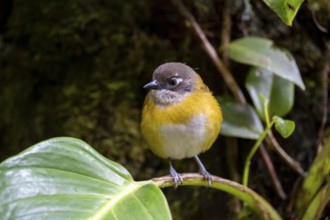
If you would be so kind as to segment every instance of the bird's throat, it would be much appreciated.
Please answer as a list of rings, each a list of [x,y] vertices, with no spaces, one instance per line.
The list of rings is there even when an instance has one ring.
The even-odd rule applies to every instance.
[[[185,99],[189,94],[188,92],[186,93],[178,93],[173,91],[162,89],[160,90],[151,90],[149,94],[152,101],[157,105],[161,107],[166,107],[166,106],[179,103]]]

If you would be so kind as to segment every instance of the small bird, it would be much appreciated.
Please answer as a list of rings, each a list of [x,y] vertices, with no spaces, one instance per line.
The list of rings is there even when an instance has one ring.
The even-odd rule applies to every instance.
[[[222,121],[222,113],[219,104],[202,80],[200,76],[190,67],[182,63],[176,62],[169,62],[161,65],[154,71],[152,81],[146,84],[143,88],[150,89],[145,99],[142,113],[141,132],[147,144],[153,153],[162,158],[169,160],[170,174],[173,178],[176,188],[179,182],[182,183],[182,178],[176,171],[172,165],[171,160],[177,160],[194,157],[199,168],[199,172],[207,179],[209,184],[212,185],[212,177],[201,162],[198,156],[201,152],[204,152],[210,148],[219,134]]]

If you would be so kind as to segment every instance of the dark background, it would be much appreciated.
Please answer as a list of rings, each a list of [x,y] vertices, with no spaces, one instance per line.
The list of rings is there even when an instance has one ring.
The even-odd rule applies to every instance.
[[[125,1],[106,0],[48,1],[0,0],[0,161],[5,159],[40,141],[57,136],[70,136],[82,139],[108,158],[118,162],[128,169],[137,181],[168,174],[167,162],[156,157],[148,150],[139,133],[139,127],[141,108],[146,91],[141,88],[149,80],[154,69],[160,64],[170,61],[181,61],[197,69],[216,96],[230,96],[230,92],[202,47],[200,41],[186,24],[185,20],[171,2],[163,0]],[[306,92],[296,88],[295,106],[287,118],[296,121],[296,132],[287,140],[278,139],[285,150],[307,170],[315,156],[318,137],[324,106],[322,106],[324,71],[329,62],[329,34],[321,31],[318,25],[329,28],[329,17],[330,9],[325,7],[315,13],[316,22],[306,3],[302,5],[292,27],[287,26],[261,1],[251,0],[253,14],[247,22],[242,21],[243,1],[221,0],[199,0],[183,2],[196,19],[213,45],[220,53],[224,36],[232,40],[249,35],[265,37],[271,39],[278,45],[290,50],[297,62],[306,86]],[[175,219],[232,219],[235,207],[233,199],[225,193],[203,188],[187,187],[175,190],[171,189],[164,190]],[[284,201],[279,198],[273,188],[259,154],[255,156],[251,169],[250,186],[272,203],[281,213],[285,213],[288,200]],[[231,179],[230,156],[231,146],[225,138],[220,136],[213,148],[201,157],[209,171],[213,174]],[[285,191],[290,195],[293,190],[294,183],[301,178],[270,150],[270,154]],[[238,152],[234,152],[237,169],[241,173],[245,158],[253,142],[244,140],[238,140]],[[244,91],[244,81],[248,67],[230,61],[227,65]],[[192,160],[174,162],[179,172],[198,171]],[[230,32],[224,31],[224,16],[230,19]]]

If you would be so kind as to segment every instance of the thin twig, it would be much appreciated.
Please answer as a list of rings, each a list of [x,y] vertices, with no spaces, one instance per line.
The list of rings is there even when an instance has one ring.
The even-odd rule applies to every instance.
[[[202,43],[203,47],[213,62],[225,81],[232,93],[234,97],[242,103],[245,104],[246,100],[241,90],[230,72],[223,63],[219,57],[216,51],[209,41],[208,40],[203,31],[193,16],[182,3],[180,0],[172,0],[173,3],[177,8],[181,14],[185,17],[192,27],[196,34],[198,36]]]
[[[328,29],[323,26],[319,23],[317,18],[316,15],[315,10],[311,10],[311,12],[314,23],[316,26],[321,32],[328,33]]]
[[[277,141],[274,136],[272,132],[273,131],[269,131],[268,136],[266,139],[268,145],[274,146],[273,147],[275,151],[291,168],[299,174],[303,176],[305,175],[305,172],[298,161],[294,160],[291,156],[286,153]]]
[[[270,165],[265,167],[267,168],[269,173],[272,180],[273,185],[276,191],[276,192],[281,199],[286,199],[287,197],[286,193],[285,193],[281,184],[281,182],[280,182],[274,167],[272,163],[268,153],[265,147],[261,147],[260,149],[260,153],[265,164],[266,164]]]

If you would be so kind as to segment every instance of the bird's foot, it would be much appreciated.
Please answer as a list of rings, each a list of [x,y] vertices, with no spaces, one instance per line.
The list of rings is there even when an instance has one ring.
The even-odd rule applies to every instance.
[[[182,183],[183,185],[183,180],[179,173],[177,173],[177,172],[172,165],[171,161],[169,161],[170,169],[170,174],[173,178],[174,183],[174,187],[177,188],[180,182],[181,185]]]
[[[213,180],[212,175],[206,170],[200,170],[199,172],[201,173],[208,182],[209,187],[211,184],[212,186]]]
[[[208,172],[197,155],[194,158],[199,168],[199,171],[204,177],[208,182],[209,187],[211,184],[212,186],[213,180],[212,175]]]

